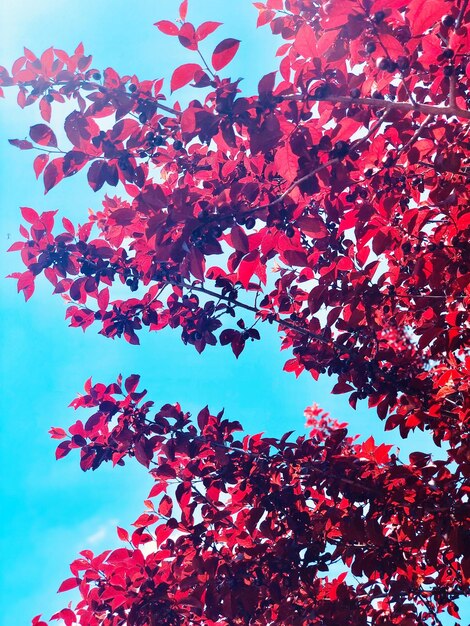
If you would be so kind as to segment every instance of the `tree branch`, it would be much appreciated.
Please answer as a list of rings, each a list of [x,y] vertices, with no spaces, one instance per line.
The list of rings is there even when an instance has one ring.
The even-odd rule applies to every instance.
[[[262,311],[257,308],[230,298],[221,294],[201,286],[193,285],[182,283],[177,286],[182,286],[189,290],[197,291],[230,303],[232,306],[236,306],[257,314],[258,314]],[[274,319],[279,325],[309,337],[329,346],[330,342],[323,337],[309,331],[305,328],[299,326],[282,318],[276,312]]]
[[[360,104],[374,108],[385,109],[390,110],[395,109],[403,111],[415,111],[436,116],[444,116],[449,117],[454,116],[466,119],[470,119],[470,111],[462,109],[456,106],[451,106],[445,107],[421,103],[398,102],[376,98],[360,97],[362,98],[353,98],[350,96],[327,96],[313,101],[317,102],[329,102],[335,104],[339,103],[344,104]],[[283,96],[283,100],[304,100],[306,95],[300,94],[291,94]],[[306,96],[312,101],[313,96]]]
[[[457,30],[460,26],[467,8],[469,0],[464,0],[458,16],[455,23],[455,30]]]
[[[177,110],[162,104],[158,102],[158,100],[157,99],[156,104],[157,108],[159,108],[169,113],[173,114],[178,117],[181,116],[181,111],[177,111]]]
[[[425,119],[420,125],[415,132],[408,142],[398,151],[397,158],[413,144],[418,138],[422,131],[430,122],[433,118],[433,115],[429,114]]]

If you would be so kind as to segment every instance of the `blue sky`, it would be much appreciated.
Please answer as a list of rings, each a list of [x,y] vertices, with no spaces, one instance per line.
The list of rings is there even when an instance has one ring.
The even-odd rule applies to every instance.
[[[151,484],[141,466],[103,467],[96,473],[81,473],[77,454],[55,463],[53,443],[47,433],[49,427],[70,425],[75,416],[67,406],[89,376],[110,383],[119,374],[141,373],[143,384],[157,404],[179,401],[185,409],[195,412],[207,403],[215,411],[225,406],[228,417],[240,420],[248,431],[278,435],[289,429],[303,430],[303,409],[314,400],[341,420],[350,421],[351,431],[399,445],[404,452],[429,447],[425,437],[417,434],[412,442],[398,442],[396,434],[385,434],[376,416],[365,409],[353,412],[344,396],[329,396],[330,382],[327,378],[316,383],[306,374],[297,379],[281,370],[288,355],[279,351],[279,340],[273,327],[262,328],[262,343],[250,344],[237,362],[228,348],[207,349],[201,356],[181,342],[176,331],[140,335],[141,347],[102,338],[93,327],[85,333],[68,327],[64,319],[65,306],[59,297],[52,297],[50,284],[39,280],[36,295],[27,303],[16,293],[15,282],[2,277],[22,269],[18,255],[4,253],[18,233],[19,206],[31,206],[39,210],[59,209],[59,215],[83,222],[88,207],[99,208],[102,194],[93,194],[82,175],[67,179],[45,197],[32,171],[32,152],[20,152],[6,142],[10,138],[23,138],[40,118],[36,109],[19,110],[12,96],[0,102],[0,189],[2,209],[0,215],[0,371],[4,387],[0,398],[2,483],[1,548],[1,626],[27,625],[32,616],[42,612],[47,618],[70,598],[55,593],[61,581],[69,575],[68,565],[82,548],[100,551],[117,543],[115,525],[128,526],[138,515]],[[23,44],[38,54],[51,45],[71,52],[81,40],[95,59],[95,67],[113,66],[119,73],[135,73],[141,78],[167,78],[178,64],[194,61],[191,53],[158,32],[152,24],[158,20],[177,18],[178,0],[103,0],[99,2],[87,0],[24,0],[20,3],[0,3],[0,64],[8,66],[21,54]],[[190,0],[189,19],[197,24],[209,19],[225,22],[223,27],[204,44],[209,54],[221,38],[231,36],[243,40],[238,56],[228,69],[233,78],[244,77],[243,90],[253,91],[260,77],[276,68],[275,50],[279,44],[267,29],[255,29],[257,12],[248,0]]]

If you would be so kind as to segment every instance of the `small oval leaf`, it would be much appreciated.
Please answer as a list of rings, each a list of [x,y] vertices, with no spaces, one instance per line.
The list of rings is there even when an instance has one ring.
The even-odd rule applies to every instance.
[[[167,20],[162,20],[154,24],[161,32],[167,35],[174,36],[178,35],[179,31],[179,29],[176,24]]]
[[[225,67],[234,57],[238,49],[240,44],[240,40],[228,38],[218,44],[215,49],[212,55],[212,64],[215,70],[217,71]]]
[[[35,124],[30,129],[30,136],[33,141],[41,145],[48,146],[57,147],[57,140],[55,135],[51,128],[44,124]]]

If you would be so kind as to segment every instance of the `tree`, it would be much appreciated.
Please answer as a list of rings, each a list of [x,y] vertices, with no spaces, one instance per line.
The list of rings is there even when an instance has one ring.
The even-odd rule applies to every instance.
[[[126,198],[105,195],[103,207],[78,228],[65,218],[55,227],[55,212],[23,208],[22,240],[9,249],[20,252],[27,270],[13,275],[27,300],[33,294],[36,277],[43,274],[68,303],[67,316],[74,327],[98,326],[100,334],[137,344],[140,329],[179,328],[183,342],[203,351],[207,345],[228,345],[238,359],[247,341],[260,340],[257,322],[276,323],[290,356],[283,369],[293,373],[328,374],[335,378],[333,393],[347,393],[352,406],[366,398],[388,430],[398,428],[403,438],[416,429],[427,430],[448,458],[434,461],[427,452],[414,452],[406,462],[371,438],[361,445],[315,404],[306,411],[311,435],[294,440],[235,434],[242,426],[204,408],[194,423],[179,405],[165,405],[155,414],[135,374],[110,384],[88,382],[72,407],[92,410],[68,429],[52,428],[59,458],[78,448],[82,470],[96,469],[104,462],[123,465],[129,457],[147,467],[155,482],[132,534],[118,528],[124,547],[97,555],[84,549],[59,591],[79,588],[81,601],[53,616],[66,624],[155,626],[159,624],[418,625],[440,624],[441,611],[459,619],[457,601],[468,593],[470,576],[468,480],[470,473],[469,333],[470,136],[470,11],[468,1],[422,0],[269,0],[256,3],[259,26],[268,25],[282,40],[279,70],[261,78],[256,95],[242,95],[238,81],[223,76],[241,42],[231,38],[218,42],[209,60],[201,50],[220,23],[210,21],[196,26],[187,20],[187,0],[183,1],[177,22],[159,21],[155,27],[188,49],[188,62],[173,71],[171,93],[190,84],[196,97],[184,104],[164,99],[162,81],[119,75],[111,67],[98,72],[80,44],[72,55],[50,47],[39,58],[27,48],[11,69],[0,68],[0,85],[17,88],[20,107],[38,104],[44,122],[30,127],[30,139],[10,141],[21,150],[40,149],[33,168],[47,190],[83,169],[94,192],[107,185],[125,190]],[[76,106],[63,125],[70,146],[60,146],[50,124],[51,106],[66,102]],[[119,283],[130,289],[130,297],[114,298]]]

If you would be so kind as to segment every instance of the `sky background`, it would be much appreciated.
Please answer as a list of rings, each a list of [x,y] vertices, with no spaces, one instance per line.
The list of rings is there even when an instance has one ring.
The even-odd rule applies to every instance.
[[[377,417],[362,405],[356,413],[349,407],[346,397],[328,395],[333,382],[323,377],[316,383],[307,373],[297,379],[281,370],[289,354],[279,352],[280,342],[274,327],[261,328],[263,341],[248,345],[237,362],[228,347],[207,349],[202,355],[182,344],[178,332],[140,333],[141,346],[105,339],[92,327],[85,333],[68,327],[64,319],[65,305],[59,297],[51,297],[51,284],[39,279],[36,292],[28,304],[16,291],[16,281],[3,279],[9,273],[23,270],[18,254],[6,254],[6,250],[17,237],[21,206],[31,206],[39,211],[54,210],[76,222],[85,220],[88,207],[99,208],[105,189],[95,195],[88,186],[83,173],[64,181],[44,197],[42,183],[36,181],[32,168],[33,152],[21,152],[7,143],[9,138],[26,138],[30,126],[41,121],[37,108],[18,109],[13,92],[0,102],[0,369],[3,387],[0,397],[1,527],[0,626],[23,626],[39,613],[48,618],[71,598],[70,594],[55,594],[60,582],[71,575],[67,566],[85,547],[98,552],[118,544],[115,525],[127,527],[140,514],[151,483],[143,467],[134,463],[113,469],[104,465],[96,472],[81,473],[76,453],[57,463],[54,459],[55,444],[46,433],[51,426],[68,427],[78,416],[67,406],[89,377],[108,384],[119,374],[139,373],[156,405],[179,401],[184,409],[195,413],[207,403],[214,412],[225,406],[227,417],[240,420],[247,431],[279,435],[291,428],[303,433],[303,408],[315,401],[339,419],[350,422],[352,432],[400,445],[403,457],[412,450],[431,448],[428,438],[419,433],[405,443],[394,433],[385,433]],[[174,39],[162,35],[152,24],[158,20],[177,18],[179,1],[169,0],[66,0],[24,0],[20,3],[0,2],[0,64],[9,67],[22,53],[23,45],[39,54],[50,45],[71,52],[83,40],[85,52],[94,56],[93,67],[113,67],[121,74],[136,74],[141,78],[167,78],[180,63],[198,61]],[[280,42],[272,37],[268,28],[255,29],[257,12],[248,0],[190,0],[188,19],[197,25],[206,20],[222,21],[225,25],[202,44],[208,55],[225,36],[242,40],[240,51],[225,71],[233,78],[243,77],[242,89],[247,93],[255,91],[259,78],[278,67],[274,54]],[[51,119],[55,131],[62,118],[60,113]]]

